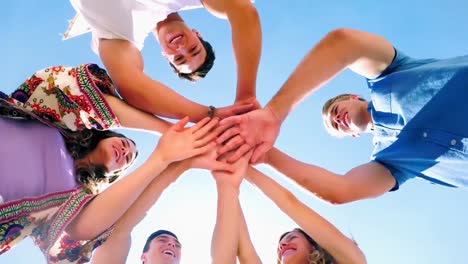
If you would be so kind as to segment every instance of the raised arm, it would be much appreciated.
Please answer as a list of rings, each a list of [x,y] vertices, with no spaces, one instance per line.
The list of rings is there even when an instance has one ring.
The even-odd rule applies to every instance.
[[[263,109],[256,110],[243,115],[230,117],[223,120],[221,124],[236,125],[240,126],[240,134],[249,146],[256,148],[251,161],[256,162],[258,158],[272,147],[279,132],[281,124],[286,118],[290,111],[308,95],[321,87],[343,70],[348,68],[367,78],[376,77],[392,62],[395,52],[391,44],[383,38],[369,33],[350,29],[339,29],[331,32],[326,36],[308,53],[276,94]],[[237,158],[242,155],[241,151],[246,148],[241,148],[233,158]],[[219,140],[226,140],[227,136]]]
[[[376,197],[381,195],[393,188],[396,182],[394,178],[388,170],[383,166],[377,163],[373,162],[361,165],[349,171],[343,175],[337,174],[323,168],[310,164],[304,163],[293,158],[273,147],[266,155],[266,163],[270,165],[287,177],[291,179],[304,188],[318,196],[320,198],[333,204],[341,204],[363,199]]]
[[[134,227],[145,217],[147,212],[157,201],[165,189],[179,177],[188,167],[186,162],[179,162],[170,165],[159,175],[152,181],[144,191],[132,205],[116,223],[114,226],[113,232],[103,245],[99,246],[93,253],[92,264],[105,264],[109,263],[122,264],[126,263],[127,258],[131,243],[131,233]]]
[[[240,212],[240,224],[238,252],[237,251],[238,260],[240,264],[260,264],[262,263],[251,241],[249,233],[247,224],[241,206],[239,210]]]
[[[257,73],[261,52],[261,28],[259,16],[257,10],[249,0],[203,0],[204,7],[215,16],[227,18],[230,24],[232,32],[232,42],[237,68],[237,85],[236,102],[253,102],[256,97],[256,81]]]
[[[212,264],[223,264],[236,263],[237,250],[240,236],[239,234],[241,218],[241,211],[238,197],[240,184],[244,176],[250,157],[249,153],[246,156],[238,160],[234,165],[234,172],[213,171],[212,174],[216,181],[217,193],[218,193],[217,206],[217,213],[216,222],[212,238],[211,248]],[[224,157],[221,161],[225,161]]]
[[[170,128],[164,134],[159,141],[156,148],[145,163],[130,174],[115,183],[94,198],[79,214],[67,228],[67,230],[76,240],[86,240],[94,238],[115,223],[137,199],[151,181],[167,167],[171,162],[184,159],[204,153],[213,148],[215,144],[212,140],[216,135],[210,131],[217,125],[218,121],[216,118],[210,121],[206,118],[192,127],[184,129],[184,125],[188,122],[188,117]]]
[[[357,247],[353,241],[345,236],[334,226],[311,209],[298,200],[293,194],[277,183],[254,168],[249,168],[247,174],[247,179],[256,186],[267,196],[287,215],[322,247],[330,253],[337,263],[361,264],[366,263],[365,257],[361,250]]]
[[[386,40],[379,36],[365,32],[349,29],[337,29],[328,34],[313,48],[308,53],[276,94],[267,105],[281,122],[285,119],[294,106],[298,104],[302,99],[322,86],[343,70],[349,68],[359,74],[367,78],[372,78],[378,76],[392,61],[395,54],[393,46]]]
[[[144,73],[144,63],[140,53],[129,41],[112,39],[113,40],[100,39],[99,48],[99,54],[114,83],[118,86],[119,92],[128,103],[133,106],[147,112],[158,116],[179,119],[189,116],[191,122],[196,122],[206,117],[210,108],[194,102],[184,97],[158,81],[152,79]],[[230,107],[220,108],[214,113],[218,116],[225,117],[247,111],[252,107],[240,105]]]

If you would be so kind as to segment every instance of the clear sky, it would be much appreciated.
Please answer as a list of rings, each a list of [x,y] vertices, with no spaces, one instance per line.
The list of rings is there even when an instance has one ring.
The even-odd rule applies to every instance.
[[[375,1],[366,0],[344,1],[331,0],[325,1],[306,0],[280,1],[257,0],[255,4],[260,14],[263,31],[263,48],[257,83],[257,98],[264,105],[279,88],[309,49],[331,30],[341,27],[349,27],[382,35],[407,54],[419,58],[433,57],[442,58],[468,54],[467,14],[468,2],[461,0],[409,0]],[[399,191],[386,194],[376,199],[356,202],[348,205],[332,206],[319,200],[265,166],[259,166],[262,170],[292,191],[304,202],[331,222],[347,235],[353,237],[366,255],[369,263],[388,264],[413,264],[468,263],[466,251],[468,240],[467,190],[442,187],[418,180],[412,180],[403,185]],[[9,93],[34,72],[47,66],[60,65],[75,66],[82,63],[93,62],[102,65],[98,57],[90,51],[90,34],[62,42],[61,37],[74,13],[69,1],[46,1],[18,0],[3,2],[0,21],[0,70],[2,77],[0,90]],[[144,220],[134,231],[132,248],[127,263],[137,263],[146,237],[154,230],[162,228],[174,231],[183,243],[182,264],[209,263],[210,240],[215,220],[216,194],[214,182],[209,173],[201,170],[193,170],[186,173],[166,191]],[[370,135],[354,139],[336,139],[326,134],[321,124],[320,109],[326,99],[339,93],[352,92],[369,98],[364,79],[346,70],[319,91],[309,97],[291,113],[282,128],[276,146],[300,160],[318,165],[342,174],[353,167],[368,161],[372,148]],[[148,36],[143,53],[146,64],[145,70],[152,77],[168,85],[192,100],[208,105],[222,106],[231,104],[234,100],[236,79],[229,24],[212,16],[205,9],[181,12],[185,20],[200,32],[215,47],[217,58],[214,68],[207,78],[196,84],[178,80],[160,54],[160,49],[153,37]],[[242,187],[241,200],[254,244],[265,263],[275,263],[276,244],[280,234],[295,227],[294,223],[257,190],[245,182]],[[28,240],[0,257],[1,264],[45,263],[38,249]],[[140,132],[125,133],[135,140],[140,149],[139,164],[149,155],[157,141],[156,136]],[[1,139],[8,138],[0,132]]]

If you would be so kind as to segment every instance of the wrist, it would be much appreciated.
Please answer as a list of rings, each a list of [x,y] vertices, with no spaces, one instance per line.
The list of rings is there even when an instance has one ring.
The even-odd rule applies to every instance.
[[[207,116],[211,118],[215,117],[216,111],[216,107],[215,107],[211,105],[209,106],[208,107]]]
[[[282,114],[280,109],[276,108],[274,104],[269,103],[263,108],[268,112],[269,112],[275,121],[276,122],[279,124],[281,124],[286,116],[287,116],[287,112],[286,114]]]
[[[216,183],[218,194],[222,193],[224,195],[236,195],[236,197],[239,193],[239,191],[240,183],[233,183],[221,180],[217,180]]]

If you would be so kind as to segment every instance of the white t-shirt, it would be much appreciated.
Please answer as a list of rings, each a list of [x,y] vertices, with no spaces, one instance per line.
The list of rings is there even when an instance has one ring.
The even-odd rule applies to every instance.
[[[140,50],[143,48],[145,38],[155,27],[158,22],[164,20],[171,13],[178,11],[203,7],[201,0],[69,0],[77,13],[77,14],[71,22],[67,31],[64,35],[64,39],[70,38],[91,31],[93,36],[92,44],[91,44],[93,51],[97,53],[98,49],[98,38],[111,39],[124,39],[129,41]]]

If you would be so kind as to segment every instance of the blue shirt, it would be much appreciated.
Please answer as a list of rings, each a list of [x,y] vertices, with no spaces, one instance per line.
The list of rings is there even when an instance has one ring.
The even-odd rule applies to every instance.
[[[374,79],[367,81],[371,94],[369,109],[374,125],[374,150],[371,159],[388,168],[397,181],[396,186],[391,190],[397,190],[406,180],[416,177],[422,178],[436,184],[454,187],[468,187],[468,56],[440,60],[434,59],[413,59],[396,50],[395,57],[393,61],[381,75]]]

